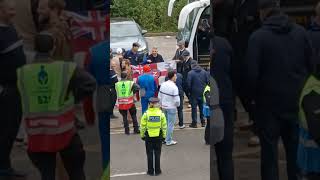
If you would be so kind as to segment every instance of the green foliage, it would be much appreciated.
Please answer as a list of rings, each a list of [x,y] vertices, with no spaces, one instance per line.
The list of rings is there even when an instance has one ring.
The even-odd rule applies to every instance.
[[[169,0],[112,0],[111,9],[111,17],[128,17],[132,18],[145,29],[151,32],[177,32],[177,23],[180,12],[183,6],[187,4],[187,0],[177,0],[174,5],[172,17],[167,16]]]

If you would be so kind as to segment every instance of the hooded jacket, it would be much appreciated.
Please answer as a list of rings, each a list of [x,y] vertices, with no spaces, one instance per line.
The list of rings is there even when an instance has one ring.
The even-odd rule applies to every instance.
[[[192,70],[188,73],[187,82],[189,90],[190,88],[191,96],[194,97],[200,97],[202,98],[204,90],[207,84],[209,84],[209,76],[208,72],[207,72],[198,65],[197,64],[193,64],[192,66]]]
[[[312,43],[312,46],[314,50],[314,52],[316,56],[316,58],[319,58],[320,56],[320,25],[318,24],[314,21],[311,25],[309,31],[308,29],[308,34],[310,39]],[[319,62],[319,59],[318,60]]]
[[[248,47],[245,73],[246,71],[247,92],[246,90],[247,95],[255,101],[257,105],[267,108],[269,111],[292,112],[298,112],[298,98],[304,82],[312,66],[311,62],[312,50],[307,34],[304,28],[290,21],[288,16],[278,13],[274,13],[264,20],[262,27],[252,34],[249,40]]]

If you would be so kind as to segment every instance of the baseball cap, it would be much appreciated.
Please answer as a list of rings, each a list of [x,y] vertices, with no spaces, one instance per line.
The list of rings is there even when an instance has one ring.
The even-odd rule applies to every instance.
[[[160,101],[158,100],[160,99],[153,97],[149,99],[149,102],[152,103],[158,103]]]
[[[151,69],[149,65],[145,65],[144,67],[143,65],[143,71],[146,73],[151,71]]]

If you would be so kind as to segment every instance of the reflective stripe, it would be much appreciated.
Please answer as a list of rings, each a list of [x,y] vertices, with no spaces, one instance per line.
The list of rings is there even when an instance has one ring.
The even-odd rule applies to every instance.
[[[179,94],[177,95],[173,95],[165,93],[161,91],[159,92],[161,93],[168,96],[174,97],[179,96]]]
[[[301,137],[299,139],[299,143],[303,145],[304,147],[309,148],[319,148],[318,144],[316,142],[312,140],[308,140],[304,139]]]
[[[65,105],[65,106],[61,108],[63,109],[59,111],[49,112],[40,112],[32,113],[28,112],[30,113],[25,113],[25,117],[31,118],[44,117],[42,116],[47,117],[52,117],[59,116],[63,114],[65,114],[70,111],[73,111],[74,109],[74,105]]]
[[[134,100],[133,102],[133,95],[132,97],[126,98],[118,98],[118,104],[121,105],[129,104],[133,104]]]
[[[27,126],[27,128],[31,128],[41,126],[59,126],[59,120],[55,119],[38,119],[36,120],[30,120]]]
[[[1,51],[0,50],[0,54],[5,54],[23,45],[23,40],[18,40],[20,41],[17,41],[5,49]]]
[[[74,123],[73,121],[69,123],[64,125],[65,126],[57,128],[47,127],[31,128],[27,128],[27,131],[28,135],[54,135],[61,134],[65,132],[73,129],[74,127]]]

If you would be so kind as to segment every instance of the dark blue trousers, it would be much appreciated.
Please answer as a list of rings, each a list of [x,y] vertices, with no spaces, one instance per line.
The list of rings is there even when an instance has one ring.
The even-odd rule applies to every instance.
[[[287,163],[287,168],[288,180],[296,180],[298,179],[297,175],[298,171],[297,162],[296,164],[299,132],[298,125],[298,112],[283,112],[273,113],[264,108],[257,106],[256,113],[256,121],[255,123],[261,146],[261,174],[262,180],[279,180],[278,161],[278,147],[279,139],[281,138],[285,148]]]
[[[110,156],[110,118],[111,113],[105,112],[101,112],[98,114],[99,120],[99,128],[101,145],[102,155],[102,163],[103,169],[107,168],[109,162]]]
[[[197,107],[199,107],[200,120],[203,121],[204,121],[203,110],[203,100],[202,96],[198,97],[191,97],[192,114],[192,124],[197,124]]]

